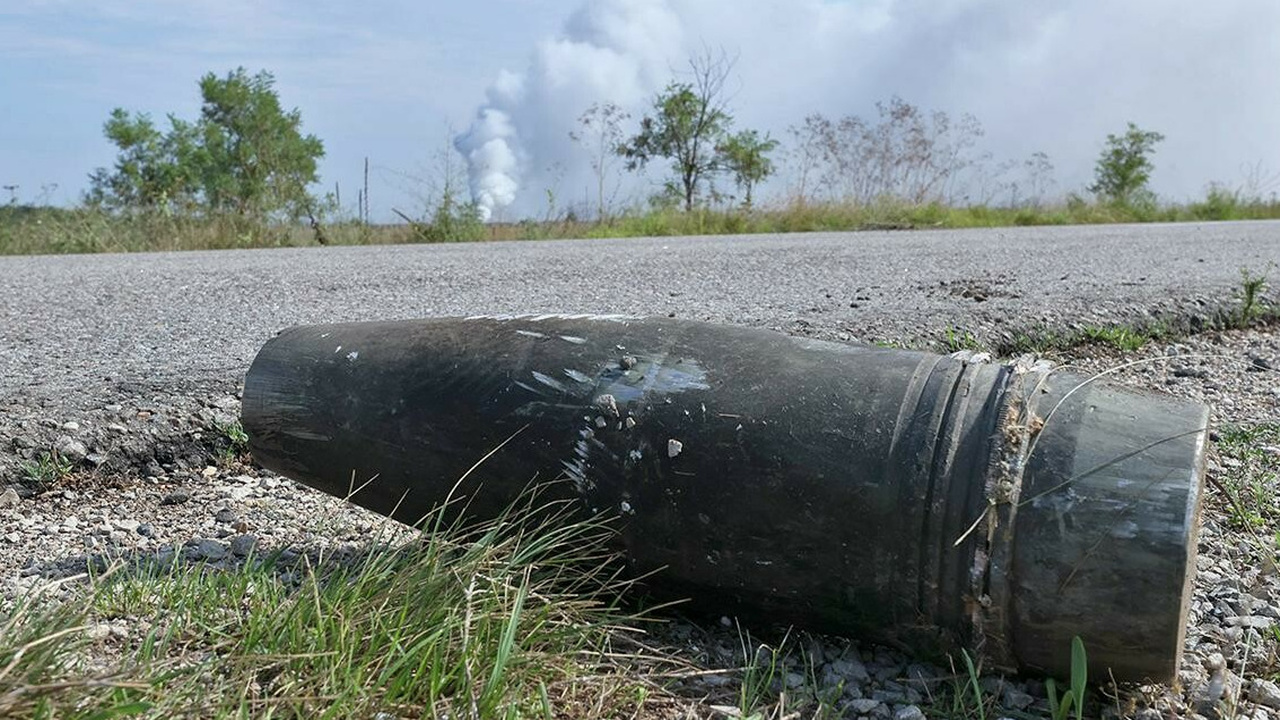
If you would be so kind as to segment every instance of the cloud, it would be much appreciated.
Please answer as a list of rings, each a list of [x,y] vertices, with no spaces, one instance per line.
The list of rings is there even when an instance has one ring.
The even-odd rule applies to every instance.
[[[558,34],[535,43],[528,65],[517,70],[523,90],[517,94],[492,93],[477,117],[482,125],[489,111],[504,115],[503,134],[489,138],[506,146],[507,164],[472,164],[473,190],[484,187],[491,173],[504,174],[503,195],[477,195],[477,199],[517,214],[535,211],[545,189],[560,183],[572,194],[584,185],[588,156],[566,139],[577,116],[593,102],[613,101],[641,114],[648,98],[679,72],[689,54],[703,47],[722,47],[738,56],[732,99],[739,125],[764,129],[779,137],[809,113],[872,115],[875,103],[897,95],[923,108],[975,114],[987,130],[984,146],[998,157],[1018,161],[1044,150],[1056,166],[1060,188],[1082,190],[1107,132],[1122,132],[1128,120],[1164,133],[1169,139],[1157,149],[1154,188],[1171,200],[1198,196],[1209,181],[1238,181],[1243,165],[1259,162],[1280,172],[1280,143],[1274,142],[1280,122],[1280,99],[1265,91],[1280,60],[1274,29],[1280,26],[1280,4],[1270,0],[1224,0],[1215,4],[1189,0],[1066,0],[1050,4],[1010,0],[875,0],[868,2],[821,0],[590,0],[569,16]]]

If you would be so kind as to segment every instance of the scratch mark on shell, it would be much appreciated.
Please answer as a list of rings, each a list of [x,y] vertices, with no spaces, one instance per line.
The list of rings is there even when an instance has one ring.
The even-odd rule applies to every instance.
[[[544,385],[546,385],[562,392],[566,389],[562,383],[551,377],[537,371],[532,371],[531,373],[535,380]]]

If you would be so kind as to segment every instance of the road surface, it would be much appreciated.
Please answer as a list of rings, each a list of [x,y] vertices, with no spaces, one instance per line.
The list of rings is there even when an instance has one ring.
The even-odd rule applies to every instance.
[[[53,404],[91,402],[99,392],[166,393],[239,382],[261,344],[284,326],[305,323],[496,313],[553,312],[664,315],[759,326],[833,339],[918,341],[941,337],[953,327],[986,339],[1029,325],[1121,321],[1155,311],[1192,313],[1206,304],[1231,302],[1242,268],[1279,275],[1280,222],[1155,225],[559,241],[0,258],[0,405],[8,393]]]

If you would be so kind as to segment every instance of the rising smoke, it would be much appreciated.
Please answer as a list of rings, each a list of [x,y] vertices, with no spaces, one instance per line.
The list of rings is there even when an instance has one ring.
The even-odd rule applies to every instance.
[[[552,188],[571,173],[578,177],[577,152],[568,136],[581,113],[594,102],[611,102],[623,107],[636,107],[671,78],[671,58],[680,58],[683,41],[682,23],[664,0],[603,0],[587,3],[569,18],[560,37],[538,43],[528,70],[522,76],[505,73],[488,91],[486,104],[480,109],[468,131],[456,140],[456,146],[468,161],[471,194],[485,219],[518,200],[522,187],[531,184],[540,191]]]
[[[1208,181],[1241,182],[1241,167],[1256,163],[1280,173],[1280,100],[1265,92],[1280,61],[1280,3],[1273,0],[1126,0],[1065,0],[1050,4],[1006,0],[589,0],[566,20],[560,35],[537,44],[525,71],[501,74],[457,146],[469,163],[471,192],[487,217],[537,215],[549,190],[561,193],[568,204],[579,200],[587,181],[588,156],[567,137],[580,114],[593,103],[614,102],[638,117],[653,94],[679,75],[692,51],[721,47],[738,58],[730,98],[739,126],[758,128],[786,141],[786,129],[812,113],[873,115],[875,103],[897,95],[923,108],[975,114],[987,130],[985,146],[1000,158],[1020,162],[1036,151],[1046,151],[1057,169],[1058,187],[1066,191],[1083,189],[1106,133],[1122,131],[1128,120],[1167,136],[1157,152],[1153,189],[1174,201],[1200,195]]]

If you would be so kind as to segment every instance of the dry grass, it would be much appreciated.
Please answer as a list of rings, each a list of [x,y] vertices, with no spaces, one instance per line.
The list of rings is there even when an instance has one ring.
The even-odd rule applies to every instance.
[[[569,216],[548,220],[481,224],[452,213],[437,213],[430,219],[402,225],[369,225],[345,220],[323,226],[324,244],[343,245],[600,237],[669,236],[871,230],[894,230],[1084,224],[1266,219],[1280,218],[1280,200],[1243,200],[1212,195],[1206,201],[1187,205],[1127,206],[1076,201],[1038,207],[951,206],[938,203],[916,205],[889,201],[866,205],[837,202],[789,202],[750,210],[717,208],[686,212],[673,208],[632,209],[600,221],[582,221]],[[87,208],[68,209],[11,205],[0,207],[0,254],[50,254],[308,246],[320,244],[315,230],[303,225],[264,225],[233,217],[200,218],[155,214],[118,216]]]

